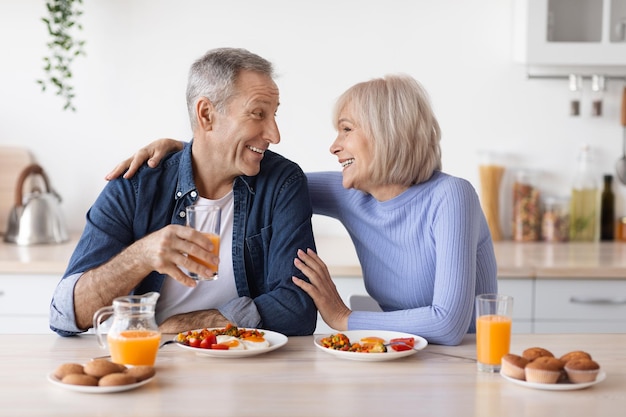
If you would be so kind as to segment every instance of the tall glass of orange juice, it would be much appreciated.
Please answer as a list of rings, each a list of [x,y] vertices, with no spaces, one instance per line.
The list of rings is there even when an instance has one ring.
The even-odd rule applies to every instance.
[[[507,295],[495,294],[484,294],[476,296],[476,335],[477,365],[479,371],[492,372],[500,372],[501,360],[503,356],[509,353],[511,336],[512,317],[513,305],[513,297]]]
[[[209,205],[195,205],[186,207],[187,225],[201,232],[211,241],[213,248],[210,252],[214,255],[219,256],[220,238],[221,210],[219,206]],[[189,271],[189,276],[197,280],[214,280],[218,278],[218,265],[211,262],[207,259],[202,259],[189,254],[187,256],[196,262],[210,269],[212,273],[205,276]]]

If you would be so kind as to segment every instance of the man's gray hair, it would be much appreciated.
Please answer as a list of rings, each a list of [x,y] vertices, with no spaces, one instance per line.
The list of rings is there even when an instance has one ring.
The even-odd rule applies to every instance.
[[[244,49],[238,48],[218,48],[210,50],[192,64],[189,72],[186,96],[189,116],[193,130],[196,126],[196,112],[195,108],[198,98],[205,97],[210,100],[218,111],[222,112],[230,100],[236,93],[236,83],[239,73],[244,70],[249,70],[265,74],[274,80],[274,69],[272,63],[265,59]]]

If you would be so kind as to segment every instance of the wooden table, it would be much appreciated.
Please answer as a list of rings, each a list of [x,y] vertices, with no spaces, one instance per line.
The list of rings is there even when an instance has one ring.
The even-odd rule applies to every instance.
[[[279,349],[259,356],[237,359],[225,359],[200,356],[172,345],[162,348],[157,359],[157,376],[153,381],[135,390],[109,394],[88,394],[68,391],[47,381],[47,375],[63,362],[83,362],[103,354],[92,334],[67,339],[51,334],[47,335],[0,335],[0,416],[165,416],[169,417],[210,416],[422,416],[569,416],[623,416],[626,408],[626,334],[596,335],[536,335],[514,334],[511,351],[517,353],[528,347],[541,345],[558,355],[577,349],[589,351],[607,373],[606,380],[590,388],[574,391],[542,391],[514,385],[497,374],[478,373],[476,369],[474,336],[467,336],[463,344],[455,347],[430,345],[414,355],[389,362],[360,362],[341,359],[321,351],[313,345],[313,337],[290,337],[287,344]]]

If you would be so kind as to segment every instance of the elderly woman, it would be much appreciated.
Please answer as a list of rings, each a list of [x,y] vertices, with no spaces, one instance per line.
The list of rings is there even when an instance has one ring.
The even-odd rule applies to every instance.
[[[477,294],[497,292],[496,263],[490,233],[475,190],[469,182],[441,172],[440,128],[425,91],[417,81],[406,75],[390,75],[354,85],[341,95],[336,104],[333,119],[338,135],[330,149],[342,168],[342,172],[320,172],[307,174],[314,213],[335,218],[342,222],[352,239],[361,264],[366,290],[383,311],[352,311],[343,302],[324,263],[312,249],[300,249],[293,263],[309,278],[310,284],[296,277],[291,279],[312,297],[324,321],[335,330],[379,329],[407,332],[425,337],[432,344],[458,345],[466,333],[475,331],[474,299]],[[149,162],[153,167],[169,150],[181,148],[180,141],[161,140],[142,148],[136,155],[117,166],[107,178],[118,176],[130,165],[125,177],[132,176],[139,165],[151,157]]]

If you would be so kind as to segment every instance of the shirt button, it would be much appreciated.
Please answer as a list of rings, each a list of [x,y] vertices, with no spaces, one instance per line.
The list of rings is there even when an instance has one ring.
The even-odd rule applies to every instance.
[[[191,194],[190,194],[192,198],[196,198],[197,197],[197,193],[196,191],[192,191]]]
[[[180,191],[178,191],[176,195],[180,198],[182,196],[182,192]]]
[[[186,212],[184,211],[180,211],[179,213],[179,217],[184,218],[186,217]]]

